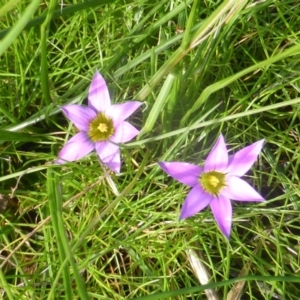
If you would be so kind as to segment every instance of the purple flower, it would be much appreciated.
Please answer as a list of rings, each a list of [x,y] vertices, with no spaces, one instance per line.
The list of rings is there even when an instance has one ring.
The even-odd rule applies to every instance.
[[[181,212],[180,219],[184,219],[192,216],[209,205],[218,224],[223,234],[229,239],[232,221],[232,207],[230,199],[241,201],[265,201],[247,182],[239,178],[247,172],[255,161],[262,148],[264,140],[259,141],[242,149],[232,156],[228,157],[227,149],[222,135],[221,134],[215,145],[209,154],[206,160],[203,168],[199,166],[182,162],[160,162],[159,164],[162,169],[171,176],[180,182],[192,188],[184,202]]]
[[[103,78],[97,70],[94,76],[91,83],[88,96],[88,107],[74,104],[63,106],[62,109],[67,118],[81,131],[71,138],[59,153],[57,163],[62,164],[68,161],[74,161],[80,159],[95,149],[101,160],[105,164],[114,172],[119,173],[121,164],[120,157],[120,152],[118,143],[124,143],[131,140],[138,135],[139,131],[129,123],[124,120],[130,116],[143,102],[130,101],[120,104],[111,105],[111,102],[107,86]]]

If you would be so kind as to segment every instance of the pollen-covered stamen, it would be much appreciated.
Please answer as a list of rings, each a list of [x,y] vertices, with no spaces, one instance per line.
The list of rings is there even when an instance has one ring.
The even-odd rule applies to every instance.
[[[209,171],[211,172],[202,173],[199,179],[200,184],[206,192],[214,196],[218,196],[222,188],[226,186],[225,178],[225,174],[215,171]]]
[[[107,132],[108,128],[107,124],[103,123],[100,123],[98,127],[98,128],[100,132]]]
[[[211,186],[216,187],[218,186],[216,185],[218,185],[220,181],[219,180],[216,176],[210,175],[208,178],[208,180]]]
[[[114,125],[112,119],[107,116],[103,113],[100,113],[90,122],[88,134],[91,139],[93,142],[104,141],[109,140],[110,136],[114,134]]]

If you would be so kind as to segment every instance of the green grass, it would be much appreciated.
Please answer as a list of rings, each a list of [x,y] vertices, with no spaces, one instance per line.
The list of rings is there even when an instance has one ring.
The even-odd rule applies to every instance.
[[[0,299],[178,299],[299,299],[300,248],[299,159],[300,70],[299,66],[300,38],[300,4],[296,1],[216,1],[178,0],[54,1],[16,1],[0,0],[0,175],[1,193],[7,197],[1,204]],[[168,177],[156,164],[161,160],[177,160],[202,164],[221,131],[225,137],[231,153],[264,137],[266,142],[258,161],[245,178],[267,199],[264,203],[234,203],[233,227],[229,241],[221,234],[209,208],[184,221],[178,221],[180,209],[189,189]],[[76,162],[61,166],[53,165],[59,151],[76,130],[61,113],[60,106],[69,103],[85,103],[89,84],[96,68],[106,79],[114,104],[134,99],[145,102],[142,110],[129,121],[143,129],[138,138],[122,147],[122,167],[120,175],[112,174],[100,165],[95,153]],[[213,288],[215,295],[207,294]]]

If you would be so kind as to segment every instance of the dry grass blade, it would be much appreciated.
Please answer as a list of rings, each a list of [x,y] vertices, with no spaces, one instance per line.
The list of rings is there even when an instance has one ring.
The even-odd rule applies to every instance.
[[[206,267],[202,262],[202,258],[192,249],[187,249],[186,251],[187,257],[193,269],[195,274],[201,285],[205,285],[205,284],[209,283],[211,275],[210,274]],[[206,289],[205,292],[206,296],[208,300],[219,300],[219,298],[215,290],[213,289]]]
[[[229,1],[215,16],[208,26],[195,37],[191,42],[189,49],[193,49],[194,48],[200,44],[210,36],[214,35],[224,24],[228,24],[233,18],[237,18],[238,16],[239,11],[246,5],[248,1],[243,0],[239,1],[233,0],[234,1]]]

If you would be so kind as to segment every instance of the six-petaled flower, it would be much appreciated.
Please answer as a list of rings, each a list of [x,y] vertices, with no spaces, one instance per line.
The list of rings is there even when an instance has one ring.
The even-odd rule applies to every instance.
[[[228,238],[230,234],[232,222],[232,207],[230,199],[241,201],[264,201],[263,197],[254,190],[247,182],[239,178],[247,172],[256,160],[262,148],[264,140],[261,140],[242,149],[232,156],[228,157],[227,149],[222,135],[221,134],[208,156],[203,167],[196,165],[183,162],[160,162],[159,164],[162,169],[171,176],[180,182],[192,188],[184,202],[179,219],[184,219],[194,215],[209,205],[216,220],[223,234]]]
[[[142,103],[137,101],[129,101],[124,103],[112,105],[106,83],[100,73],[96,72],[93,78],[89,89],[88,98],[88,107],[74,104],[63,106],[62,109],[67,118],[81,131],[71,138],[62,149],[59,154],[56,162],[60,164],[77,160],[83,157],[95,149],[102,162],[115,172],[119,174],[121,165],[120,154],[120,150],[118,144],[128,142],[138,135],[139,131],[132,125],[125,121]]]

